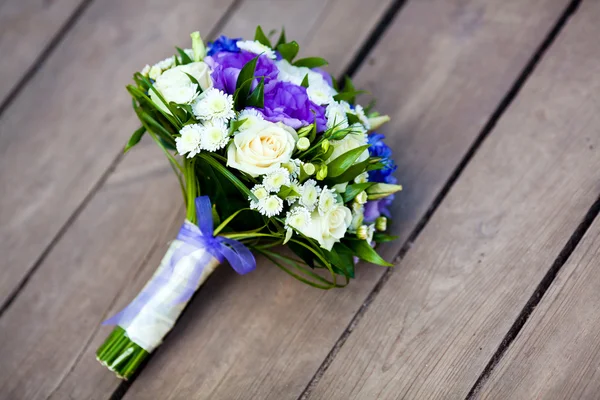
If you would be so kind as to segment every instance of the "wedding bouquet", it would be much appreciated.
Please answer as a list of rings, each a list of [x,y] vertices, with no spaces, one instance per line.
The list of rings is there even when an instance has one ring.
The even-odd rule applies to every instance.
[[[142,125],[132,136],[124,150],[130,150],[146,132],[164,152],[179,180],[186,207],[186,219],[155,273],[139,295],[123,310],[104,323],[118,325],[97,352],[97,359],[123,379],[131,377],[142,362],[163,340],[194,293],[216,267],[226,261],[241,275],[256,268],[254,254],[259,254],[295,278],[316,288],[327,289],[345,286],[353,276],[357,259],[389,267],[374,248],[375,244],[394,239],[385,234],[393,193],[401,189],[392,174],[396,168],[383,136],[372,131],[390,119],[354,102],[358,93],[350,79],[346,79],[342,88],[321,68],[327,61],[314,57],[294,60],[300,48],[295,41],[287,41],[283,29],[275,45],[258,26],[254,40],[231,39],[223,36],[205,46],[198,32],[191,33],[192,49],[177,49],[176,55],[134,74],[135,84],[127,86],[136,113]]]

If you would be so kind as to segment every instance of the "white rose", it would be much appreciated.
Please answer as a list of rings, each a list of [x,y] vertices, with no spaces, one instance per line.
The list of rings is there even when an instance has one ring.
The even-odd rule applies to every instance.
[[[330,251],[335,243],[339,241],[343,238],[352,220],[352,213],[348,208],[338,203],[335,208],[326,214],[322,216],[316,211],[312,213],[310,223],[306,226],[299,230],[303,234],[318,241],[319,245],[326,250]]]
[[[328,163],[336,158],[341,155],[351,150],[355,149],[368,143],[368,139],[365,133],[350,133],[340,140],[331,140],[330,144],[334,149],[329,158],[326,162]],[[355,163],[363,162],[369,158],[369,153],[367,148],[358,158]]]
[[[174,102],[178,104],[190,104],[197,96],[198,89],[196,84],[192,83],[187,73],[196,79],[200,85],[200,87],[203,91],[213,86],[212,85],[210,66],[203,62],[196,62],[188,64],[177,66],[166,71],[156,78],[154,86],[167,102]],[[169,112],[166,106],[162,102],[154,91],[150,89],[150,97],[158,106],[166,112]]]
[[[282,163],[289,162],[298,138],[297,134],[292,128],[280,123],[276,123],[265,122],[235,134],[233,141],[229,144],[227,158],[227,165],[249,174],[254,177],[266,174],[281,166]]]

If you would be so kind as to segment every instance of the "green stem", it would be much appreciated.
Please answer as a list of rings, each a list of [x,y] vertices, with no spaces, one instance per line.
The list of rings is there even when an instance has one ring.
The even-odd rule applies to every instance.
[[[112,371],[120,378],[126,380],[133,376],[139,367],[148,356],[150,354],[134,342],[128,337],[126,332],[122,327],[117,326],[98,350],[96,354],[97,359]]]
[[[195,161],[192,157],[192,159],[185,159],[184,164],[184,173],[185,177],[187,198],[186,205],[187,205],[186,218],[191,222],[195,224],[197,223],[197,218],[195,205],[195,201],[197,194],[198,189],[197,184],[195,173]]]

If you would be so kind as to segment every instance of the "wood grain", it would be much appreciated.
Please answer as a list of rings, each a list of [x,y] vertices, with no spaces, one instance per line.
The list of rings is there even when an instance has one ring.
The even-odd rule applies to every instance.
[[[4,102],[9,94],[32,66],[82,2],[82,0],[59,0],[55,1],[33,0],[6,0],[0,3],[0,61],[0,105]]]
[[[171,4],[157,0],[111,1],[94,2],[25,88],[0,118],[0,237],[0,248],[2,272],[0,279],[0,304],[4,303],[106,171],[121,151],[128,137],[139,125],[131,111],[130,99],[122,87],[131,80],[131,75],[152,60],[159,60],[173,53],[173,43],[189,43],[189,32],[198,29],[209,32],[234,0],[188,0]]]
[[[598,363],[600,355],[600,313],[597,306],[600,301],[600,275],[597,271],[600,260],[600,219],[597,218],[595,222],[558,275],[552,285],[488,380],[474,398],[501,399],[596,399],[600,390]]]
[[[396,254],[401,243],[413,228],[513,81],[563,10],[567,2],[548,1],[525,4],[516,1],[495,5],[479,1],[470,3],[416,2],[407,4],[357,76],[358,85],[367,85],[381,100],[379,106],[396,118],[386,129],[403,168],[399,173],[402,183],[409,181],[411,194],[399,196],[396,211],[400,222],[393,227],[402,239],[384,250],[389,256]],[[163,398],[294,399],[298,397],[383,272],[381,268],[366,266],[360,269],[356,281],[342,291],[322,292],[303,286],[272,266],[261,264],[258,271],[240,278],[227,269],[221,270],[200,292],[165,344],[159,349],[146,369],[129,390],[125,399]],[[472,8],[481,10],[480,21],[465,33],[462,28]],[[488,45],[495,40],[503,43],[502,53],[497,56],[498,48]],[[524,25],[522,15],[537,15]],[[321,41],[328,37],[315,34],[314,38]],[[475,61],[481,59],[490,60],[484,64]]]
[[[175,178],[160,152],[152,144],[145,143],[127,156],[50,253],[24,290],[0,321],[0,356],[3,360],[0,366],[0,392],[15,398],[106,398],[120,383],[112,374],[95,361],[94,352],[109,331],[109,327],[98,330],[100,322],[130,299],[150,275],[182,221],[180,193]],[[339,13],[329,4],[318,0],[290,3],[276,0],[269,7],[278,9],[279,23],[284,23],[290,32],[296,32],[306,50],[326,57],[339,68],[330,69],[337,75],[344,66],[343,61],[320,51],[318,41],[304,41],[318,20],[328,21]],[[269,27],[269,20],[250,11],[258,4],[267,7],[269,3],[252,1],[240,5],[224,28],[225,32],[235,32],[242,25],[252,30],[236,32],[251,37],[257,22]],[[353,41],[341,41],[340,37],[328,37],[325,43],[337,41],[349,53],[353,53],[369,30],[365,26],[362,31],[354,31]],[[369,12],[382,14],[388,4],[387,0],[370,3]],[[312,22],[306,25],[303,34],[298,24],[303,25],[310,21],[297,19],[297,15],[310,15],[309,9],[313,11]],[[345,0],[337,3],[337,9],[350,3]],[[346,35],[352,27],[339,30],[340,35]],[[123,115],[130,115],[129,107],[123,106]],[[228,291],[227,282],[217,286]],[[244,15],[255,20],[244,22]],[[108,9],[103,12],[109,17],[112,11]],[[226,280],[232,277],[224,269]],[[285,13],[292,8],[295,13]],[[278,277],[284,278],[278,270]]]
[[[600,116],[598,109],[600,81],[598,64],[597,28],[591,29],[599,15],[597,5],[580,10],[554,43],[438,209],[404,260],[397,266],[309,397],[316,399],[464,399],[518,315],[600,192],[600,160],[598,156]],[[498,396],[504,399],[530,398],[517,396]],[[517,21],[504,15],[502,21]],[[508,387],[514,383],[508,379],[504,384]]]

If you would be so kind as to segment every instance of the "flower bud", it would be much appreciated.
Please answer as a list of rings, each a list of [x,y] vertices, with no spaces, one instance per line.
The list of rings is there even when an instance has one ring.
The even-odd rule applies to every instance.
[[[297,141],[296,146],[298,150],[303,151],[307,150],[310,146],[310,142],[308,138],[304,137],[302,137]]]
[[[370,130],[375,130],[382,126],[384,124],[390,121],[390,117],[387,115],[381,115],[383,116],[379,116],[373,117],[368,119],[370,126]]]
[[[367,183],[368,181],[368,176],[369,178],[368,172],[364,172],[360,174],[354,179],[354,182],[358,184],[363,183]]]
[[[195,62],[199,62],[199,61],[203,60],[206,55],[206,48],[201,38],[200,33],[197,31],[190,34],[192,40],[192,44],[193,58]]]
[[[359,239],[366,240],[368,236],[368,229],[367,225],[362,225],[357,229],[357,233],[356,234]]]
[[[403,189],[401,185],[388,184],[382,183],[377,183],[367,188],[368,198],[370,200],[375,200],[379,199],[384,198]]]
[[[327,177],[328,169],[326,165],[322,165],[316,175],[317,180],[322,180],[326,178]]]
[[[316,169],[313,163],[304,163],[302,167],[305,173],[309,176],[313,175],[315,173]]]
[[[325,153],[329,150],[330,144],[330,143],[328,139],[324,139],[321,144],[322,149]]]
[[[355,197],[355,201],[360,204],[364,204],[367,202],[368,196],[366,192],[365,191],[362,191]]]
[[[381,217],[376,218],[375,222],[375,226],[378,231],[383,232],[387,230],[387,218],[383,216],[379,216]]]

